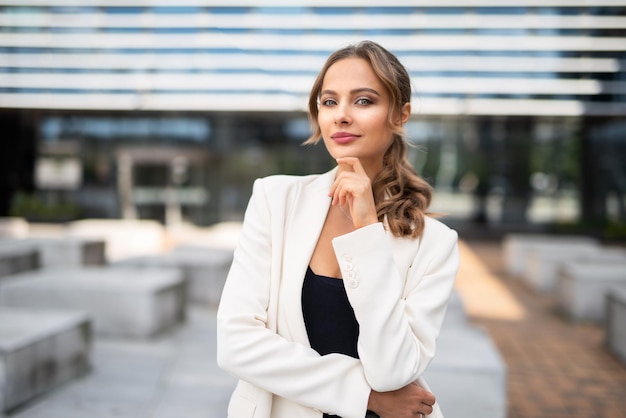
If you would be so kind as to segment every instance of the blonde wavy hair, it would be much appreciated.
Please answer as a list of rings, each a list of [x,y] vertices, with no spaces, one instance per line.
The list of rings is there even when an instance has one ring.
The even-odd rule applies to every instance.
[[[338,50],[331,54],[317,76],[309,95],[308,108],[309,118],[314,132],[303,144],[317,144],[321,138],[321,130],[317,121],[319,109],[319,98],[326,72],[334,63],[347,58],[359,58],[368,62],[377,76],[385,87],[390,97],[390,110],[388,116],[388,123],[393,135],[393,141],[383,157],[383,170],[373,179],[372,186],[379,221],[386,220],[389,229],[396,237],[420,237],[424,229],[426,211],[432,200],[432,187],[415,172],[407,157],[408,144],[403,126],[397,122],[397,117],[405,103],[411,103],[411,84],[409,75],[406,69],[399,61],[396,56],[375,42],[363,41]]]

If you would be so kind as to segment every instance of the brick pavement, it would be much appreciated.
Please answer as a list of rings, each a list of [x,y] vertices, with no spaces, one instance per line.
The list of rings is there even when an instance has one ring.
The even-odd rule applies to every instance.
[[[461,265],[456,285],[472,322],[487,329],[506,362],[508,377],[508,418],[626,418],[626,366],[604,348],[604,329],[600,326],[587,323],[573,323],[558,313],[552,296],[538,293],[529,288],[520,280],[507,276],[504,269],[500,244],[496,242],[469,241],[461,243]]]

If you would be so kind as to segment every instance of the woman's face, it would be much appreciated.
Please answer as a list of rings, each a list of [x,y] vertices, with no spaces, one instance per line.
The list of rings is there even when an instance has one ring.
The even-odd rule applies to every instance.
[[[390,100],[388,92],[367,61],[360,58],[344,58],[329,67],[324,77],[320,95],[318,122],[326,148],[333,158],[348,157],[357,157],[366,170],[375,173],[381,169],[383,157],[393,139],[392,131],[388,122],[388,116],[390,109]],[[410,106],[407,102],[403,108],[398,123],[404,123],[410,114]]]

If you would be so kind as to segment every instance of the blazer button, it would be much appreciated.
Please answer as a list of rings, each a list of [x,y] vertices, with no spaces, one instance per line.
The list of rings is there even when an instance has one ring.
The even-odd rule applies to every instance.
[[[347,271],[352,271],[353,269],[353,264],[349,261],[344,264],[344,269]]]
[[[359,285],[359,284],[358,280],[354,279],[350,279],[348,282],[349,287],[353,289],[356,289]]]

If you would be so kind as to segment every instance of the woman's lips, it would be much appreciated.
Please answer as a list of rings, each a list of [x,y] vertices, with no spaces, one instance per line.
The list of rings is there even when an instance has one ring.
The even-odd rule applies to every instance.
[[[351,142],[357,139],[360,136],[351,133],[345,132],[338,132],[340,133],[333,134],[331,137],[336,143],[341,144],[346,144]]]

